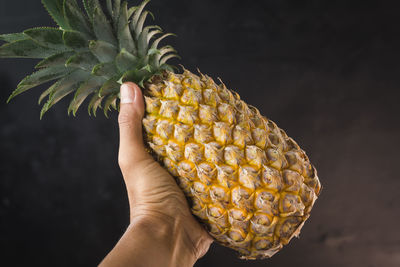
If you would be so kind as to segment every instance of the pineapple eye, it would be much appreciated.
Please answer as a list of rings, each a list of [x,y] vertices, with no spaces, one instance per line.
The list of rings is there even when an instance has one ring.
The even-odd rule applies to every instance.
[[[254,243],[254,247],[259,250],[264,250],[271,246],[272,242],[268,240],[264,239],[260,240],[259,240],[255,242]]]
[[[273,145],[278,146],[280,142],[279,139],[280,138],[276,135],[271,133],[269,136],[268,135],[270,141]]]
[[[210,163],[206,162],[203,162],[196,166],[199,179],[204,183],[208,185],[209,185],[214,181],[217,171],[215,167]]]
[[[186,144],[185,148],[184,155],[186,159],[195,163],[198,163],[202,161],[203,157],[203,147],[198,144],[194,143],[188,143],[190,144]]]
[[[244,241],[244,240],[246,236],[244,232],[243,231],[235,230],[231,230],[228,235],[229,235],[230,238],[235,242],[239,242]]]
[[[244,221],[246,219],[247,215],[246,211],[241,209],[233,208],[229,211],[230,218],[235,219],[233,220]]]
[[[280,215],[281,217],[296,216],[303,216],[305,207],[301,200],[299,196],[290,194],[284,194],[281,198],[280,200],[279,209],[281,213]]]
[[[284,184],[284,189],[285,191],[298,192],[300,189],[304,181],[304,179],[301,175],[294,171],[290,170],[284,170],[282,175]]]
[[[215,185],[211,187],[210,194],[211,199],[212,199],[216,202],[218,202],[226,206],[229,204],[229,195],[226,191],[226,189],[220,186],[215,186]]]

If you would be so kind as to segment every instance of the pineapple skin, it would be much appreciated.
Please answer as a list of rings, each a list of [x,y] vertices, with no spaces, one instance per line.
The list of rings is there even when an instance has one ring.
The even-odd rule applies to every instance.
[[[192,212],[205,227],[218,243],[236,250],[242,259],[254,259],[269,258],[277,252],[295,236],[297,236],[308,217],[321,188],[317,173],[304,151],[273,122],[262,116],[256,108],[248,105],[234,92],[227,89],[224,84],[217,85],[210,77],[202,74],[198,76],[184,69],[183,75],[165,72],[163,76],[154,77],[145,87],[146,114],[143,120],[146,141],[158,160],[173,176],[189,201]]]

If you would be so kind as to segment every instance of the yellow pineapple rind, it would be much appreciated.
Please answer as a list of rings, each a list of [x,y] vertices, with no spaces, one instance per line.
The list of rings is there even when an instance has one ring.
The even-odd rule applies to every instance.
[[[218,243],[238,251],[243,259],[269,258],[277,252],[294,237],[298,235],[312,208],[320,192],[321,186],[315,169],[311,164],[304,151],[273,122],[262,116],[258,110],[242,101],[237,93],[228,90],[223,83],[218,85],[209,77],[202,74],[198,76],[184,69],[183,74],[166,73],[145,86],[146,114],[143,122],[148,144],[160,161],[175,178],[191,204],[191,211],[205,226]]]

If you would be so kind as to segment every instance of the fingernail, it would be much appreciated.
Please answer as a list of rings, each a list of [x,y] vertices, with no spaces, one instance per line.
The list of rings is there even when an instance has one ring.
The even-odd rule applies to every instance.
[[[120,91],[121,99],[121,103],[133,103],[135,98],[135,92],[134,88],[133,88],[126,84],[122,84],[121,87],[121,93]]]

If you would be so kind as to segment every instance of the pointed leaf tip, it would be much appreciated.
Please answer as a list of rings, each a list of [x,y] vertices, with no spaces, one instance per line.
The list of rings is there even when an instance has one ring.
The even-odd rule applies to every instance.
[[[0,36],[0,40],[11,43],[12,42],[27,39],[28,37],[22,33],[12,33],[10,34],[1,34]]]
[[[8,104],[14,97],[14,96],[12,93],[8,98],[6,102]]]
[[[24,78],[18,85],[17,88],[12,93],[8,101],[15,97],[16,96],[26,91],[39,85],[47,82],[53,80],[63,77],[68,74],[69,74],[71,70],[62,66],[60,67],[56,67],[41,69]]]

